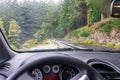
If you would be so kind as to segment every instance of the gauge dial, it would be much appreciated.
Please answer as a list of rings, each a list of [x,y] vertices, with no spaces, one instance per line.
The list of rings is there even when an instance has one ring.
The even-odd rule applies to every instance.
[[[54,73],[58,73],[60,71],[60,67],[58,65],[54,65],[52,68],[52,70]]]
[[[43,69],[44,73],[50,73],[51,69],[52,68],[48,65],[44,65],[46,66],[43,66]]]
[[[42,72],[41,72],[39,68],[35,68],[32,72],[32,76],[36,77],[35,78],[35,80],[42,80],[43,78]]]
[[[79,71],[78,72],[77,68],[73,67],[68,67],[64,69],[62,73],[62,80],[69,80],[75,76]]]

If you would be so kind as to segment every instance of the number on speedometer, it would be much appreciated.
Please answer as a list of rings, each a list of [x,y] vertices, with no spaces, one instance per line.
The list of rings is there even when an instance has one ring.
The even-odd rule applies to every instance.
[[[41,72],[39,68],[35,68],[32,72],[32,76],[36,77],[35,78],[35,80],[42,80],[43,78],[42,72]]]

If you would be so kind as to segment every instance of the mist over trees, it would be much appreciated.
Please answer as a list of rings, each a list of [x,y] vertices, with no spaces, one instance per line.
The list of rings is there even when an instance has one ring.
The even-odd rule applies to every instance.
[[[67,34],[73,30],[78,29],[76,28],[82,27],[88,24],[90,24],[90,25],[97,21],[101,20],[101,15],[102,13],[105,17],[109,17],[108,15],[109,5],[109,1],[107,0],[100,0],[100,2],[98,6],[98,0],[60,0],[59,3],[56,3],[52,0],[50,0],[46,2],[43,0],[38,0],[40,1],[35,0],[29,1],[31,0],[25,0],[21,2],[20,2],[17,0],[1,0],[0,3],[0,26],[7,36],[12,44],[19,47],[19,44],[17,44],[18,42],[21,43],[31,39],[36,39],[38,42],[44,40],[44,39],[55,38],[64,38]],[[104,8],[100,5],[105,5],[105,8]],[[16,40],[17,42],[17,43],[15,42]],[[15,34],[17,35],[14,35]]]

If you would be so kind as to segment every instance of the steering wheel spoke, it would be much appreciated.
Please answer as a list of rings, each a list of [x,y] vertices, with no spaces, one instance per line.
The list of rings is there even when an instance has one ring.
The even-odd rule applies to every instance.
[[[80,75],[82,74],[80,73],[79,72],[76,76],[69,80],[90,80],[88,76],[87,75],[87,74]]]

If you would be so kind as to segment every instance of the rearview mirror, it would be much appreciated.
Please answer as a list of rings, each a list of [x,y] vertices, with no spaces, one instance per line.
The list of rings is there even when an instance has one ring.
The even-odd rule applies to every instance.
[[[113,18],[114,17],[120,18],[120,0],[112,0],[110,10],[110,14]]]

